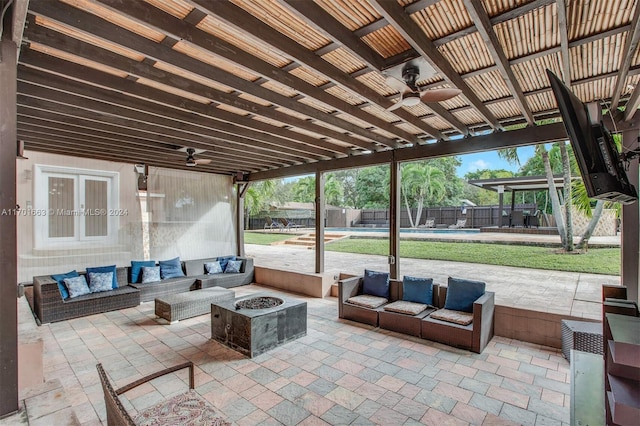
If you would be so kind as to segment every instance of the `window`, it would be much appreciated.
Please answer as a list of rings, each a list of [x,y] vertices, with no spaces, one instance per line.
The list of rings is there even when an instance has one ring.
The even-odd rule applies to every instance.
[[[86,170],[53,166],[36,165],[34,197],[35,239],[37,247],[60,245],[74,245],[87,242],[96,243],[115,242],[117,238],[118,216],[110,213],[118,210],[118,172]]]

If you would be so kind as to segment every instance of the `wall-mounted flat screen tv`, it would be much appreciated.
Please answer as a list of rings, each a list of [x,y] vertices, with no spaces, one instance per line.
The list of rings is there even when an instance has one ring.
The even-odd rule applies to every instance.
[[[612,136],[602,123],[592,123],[587,107],[578,97],[571,92],[553,72],[547,70],[548,77],[578,164],[588,196],[592,198],[629,204],[637,200],[638,196],[635,188],[629,181]]]

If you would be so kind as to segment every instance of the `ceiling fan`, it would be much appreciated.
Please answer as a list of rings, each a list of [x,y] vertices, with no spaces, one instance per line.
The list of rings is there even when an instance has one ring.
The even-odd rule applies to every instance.
[[[400,91],[400,100],[385,110],[392,111],[404,106],[408,107],[417,105],[421,102],[441,102],[452,98],[461,93],[461,90],[454,88],[433,89],[421,91],[416,84],[420,76],[420,67],[412,64],[408,64],[403,67],[401,76],[403,81],[391,75],[386,78],[386,83],[394,89]]]
[[[197,165],[199,165],[209,164],[213,161],[210,159],[196,159],[194,158],[194,154],[196,154],[196,150],[193,148],[186,148],[186,150],[187,156],[185,165],[188,167],[194,167]]]

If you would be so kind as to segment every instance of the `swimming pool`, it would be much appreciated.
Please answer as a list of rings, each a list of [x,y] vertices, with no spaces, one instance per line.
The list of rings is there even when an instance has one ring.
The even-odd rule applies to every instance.
[[[475,234],[480,232],[480,229],[445,229],[423,228],[401,228],[399,233],[417,233],[440,234]],[[366,232],[389,233],[389,228],[375,228],[357,227],[347,228],[333,227],[331,228],[325,228],[325,232]]]

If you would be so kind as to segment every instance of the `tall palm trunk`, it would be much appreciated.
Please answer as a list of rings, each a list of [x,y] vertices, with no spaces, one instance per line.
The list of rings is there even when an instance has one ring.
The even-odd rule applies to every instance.
[[[592,211],[592,215],[591,219],[586,228],[576,248],[582,250],[587,248],[587,244],[595,229],[595,228],[599,221],[604,209],[605,202],[601,200],[598,200],[595,207]]]
[[[557,191],[555,185],[551,166],[548,153],[543,145],[538,145],[543,161],[544,166],[549,188],[549,194],[551,201],[553,214],[560,237],[563,248],[566,248],[567,237],[561,208]]]
[[[574,249],[573,233],[572,218],[572,199],[571,172],[569,158],[565,141],[559,143],[559,144],[563,168],[564,192],[566,226],[566,244],[564,248],[566,252],[572,252]]]
[[[403,196],[409,219],[411,228],[415,228],[417,226],[414,222],[411,212],[411,210],[407,196],[406,197],[406,192],[403,191]]]

